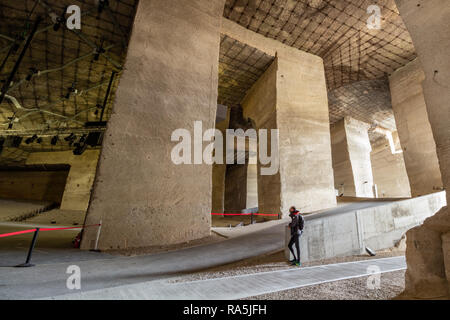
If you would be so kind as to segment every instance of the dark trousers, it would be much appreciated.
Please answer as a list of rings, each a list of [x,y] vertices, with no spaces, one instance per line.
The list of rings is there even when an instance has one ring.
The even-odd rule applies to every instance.
[[[294,256],[294,260],[299,261],[300,261],[300,250],[299,239],[300,235],[298,234],[294,234],[292,235],[288,245],[289,250],[291,251]],[[297,255],[294,253],[293,246],[295,244]]]

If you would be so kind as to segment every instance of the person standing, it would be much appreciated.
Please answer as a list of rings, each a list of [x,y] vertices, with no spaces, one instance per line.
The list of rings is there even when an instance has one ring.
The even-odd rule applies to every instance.
[[[304,219],[301,215],[299,211],[293,206],[289,210],[289,215],[291,218],[291,223],[289,224],[291,236],[288,246],[289,250],[293,255],[295,259],[289,261],[293,265],[301,266],[300,257],[300,246],[299,239],[303,231],[304,223]],[[296,255],[293,249],[294,243],[296,248]]]

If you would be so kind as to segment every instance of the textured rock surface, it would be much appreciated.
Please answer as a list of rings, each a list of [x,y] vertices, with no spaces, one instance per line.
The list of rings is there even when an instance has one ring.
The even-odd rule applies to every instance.
[[[91,202],[87,216],[87,223],[103,222],[99,243],[99,249],[123,249],[147,246],[174,244],[209,236],[212,192],[212,166],[207,164],[191,165],[175,165],[171,160],[171,150],[179,142],[171,142],[171,135],[175,129],[183,128],[193,132],[194,121],[202,121],[204,129],[214,128],[217,103],[219,42],[220,38],[220,24],[224,4],[223,0],[157,0],[139,2],[124,71],[119,84],[111,118],[108,123]],[[96,231],[86,230],[82,244],[82,249],[91,249],[95,243]]]
[[[442,242],[442,246],[444,258],[445,272],[447,280],[448,279],[450,279],[450,232],[446,232],[448,233],[443,234],[441,238]],[[449,294],[450,292],[450,284],[449,286]]]
[[[442,188],[442,182],[433,134],[428,118],[422,85],[425,76],[421,66],[420,61],[417,59],[404,67],[397,70],[390,76],[390,83],[392,103],[405,163],[411,187],[412,196],[418,196],[431,193]]]
[[[373,145],[372,144],[371,160],[374,183],[377,187],[378,198],[410,197],[411,195],[410,186],[404,160],[403,153],[392,153],[388,140],[382,139],[381,141]]]
[[[447,191],[447,204],[450,199],[450,150],[450,93],[448,79],[450,79],[450,62],[448,58],[450,54],[450,5],[447,0],[420,0],[416,1],[396,0],[400,13],[410,33],[425,75],[423,83],[423,90],[430,122],[435,142],[443,184]],[[444,268],[444,258],[448,253],[442,251],[447,245],[443,246],[442,235],[450,232],[450,210],[446,206],[434,216],[426,220],[423,225],[407,234],[408,242],[407,255],[408,269],[407,273],[405,294],[410,294],[419,297],[430,294],[436,295],[443,294],[446,288],[449,296],[449,279],[440,283],[436,276],[443,278]],[[434,259],[424,260],[422,264],[414,262],[427,256],[429,251],[434,251]],[[419,243],[417,247],[410,248],[413,243]],[[441,253],[438,252],[440,247]]]
[[[408,268],[405,276],[406,284],[406,290],[408,294],[418,298],[435,298],[447,295],[447,284],[443,260],[443,253],[441,243],[441,233],[427,228],[423,226],[419,226],[412,229],[407,232],[407,246],[406,250],[407,264]]]

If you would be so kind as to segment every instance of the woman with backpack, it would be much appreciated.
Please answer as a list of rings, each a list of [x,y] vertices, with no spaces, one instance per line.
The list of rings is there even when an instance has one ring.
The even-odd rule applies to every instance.
[[[289,215],[292,219],[289,225],[291,233],[291,238],[289,242],[288,247],[295,259],[289,261],[292,265],[301,266],[300,257],[300,246],[299,239],[303,231],[304,223],[304,219],[301,215],[299,211],[293,206],[289,210],[290,214]],[[297,255],[294,253],[293,246],[295,244]]]

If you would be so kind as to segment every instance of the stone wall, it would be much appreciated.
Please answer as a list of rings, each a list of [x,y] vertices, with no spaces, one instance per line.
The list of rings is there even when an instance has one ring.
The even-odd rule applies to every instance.
[[[66,164],[71,166],[68,174],[60,207],[61,209],[66,210],[86,211],[89,203],[99,155],[99,150],[87,150],[81,155],[74,155],[72,151],[52,152],[43,152],[31,153],[26,161],[26,165],[49,164]]]
[[[103,250],[170,245],[210,236],[212,187],[212,166],[205,164],[174,164],[171,159],[171,150],[180,142],[171,142],[171,136],[175,129],[184,128],[193,133],[194,121],[201,121],[204,129],[214,128],[217,104],[220,27],[225,0],[156,0],[139,2],[128,49],[124,70],[118,87],[112,112],[105,135],[92,197],[87,216],[87,223],[98,223],[101,219],[103,224],[98,247]],[[81,249],[90,249],[95,245],[96,231],[86,229]]]
[[[442,181],[436,151],[436,147],[426,108],[422,85],[425,75],[418,59],[416,59],[405,66],[395,71],[389,78],[393,108],[400,140],[403,151],[404,159],[410,183],[412,196],[418,196],[442,190]]]
[[[406,198],[411,196],[409,181],[402,152],[396,153],[392,153],[389,143],[386,139],[383,139],[372,146],[371,158],[372,170],[374,182],[377,188],[377,194],[378,198]]]
[[[358,197],[374,197],[372,168],[370,156],[371,148],[368,132],[369,125],[365,123],[349,117],[346,118],[331,126],[331,138],[334,179],[334,183],[339,195]]]
[[[30,200],[49,201],[61,203],[65,187],[68,174],[68,171],[23,171],[11,170],[9,171],[0,171],[0,198],[11,199],[21,199]]]

